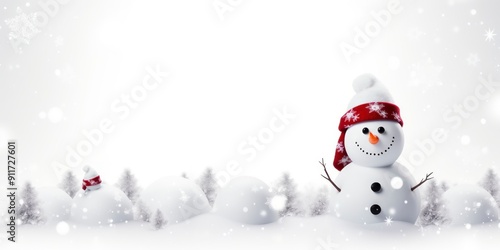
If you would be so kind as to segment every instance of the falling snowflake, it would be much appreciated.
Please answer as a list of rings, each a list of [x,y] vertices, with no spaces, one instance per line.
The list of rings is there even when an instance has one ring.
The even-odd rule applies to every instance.
[[[347,156],[343,156],[339,162],[340,165],[341,163],[344,167],[351,162],[351,159]]]
[[[287,197],[283,195],[276,195],[269,200],[269,198],[266,203],[267,204],[269,204],[271,208],[272,208],[276,211],[281,211],[286,208]]]
[[[79,81],[77,75],[74,70],[70,65],[67,65],[63,67],[65,68],[56,69],[54,72],[54,73],[60,80],[63,84],[73,84]]]
[[[122,196],[118,193],[115,193],[114,198],[115,201],[120,202],[122,200]]]
[[[393,118],[399,122],[401,122],[402,119],[401,118],[399,114],[395,112],[392,113]]]
[[[59,35],[59,36],[56,37],[54,41],[56,47],[59,47],[64,45],[64,39],[63,37]]]
[[[489,42],[493,40],[494,40],[494,36],[496,36],[496,33],[495,35],[494,30],[489,29],[486,31],[485,32],[484,36],[486,37],[485,40]]]
[[[388,216],[388,218],[387,216],[385,220],[384,220],[387,226],[390,226],[391,225],[393,221],[392,217]]]
[[[467,59],[467,61],[468,65],[475,66],[476,66],[479,61],[480,63],[480,60],[477,54],[470,54]]]
[[[415,63],[410,66],[410,85],[417,87],[423,87],[424,92],[425,91],[439,84],[441,76],[442,70],[443,72],[444,67],[435,63],[431,58],[427,58],[420,62]]]
[[[423,36],[426,34],[418,28],[412,28],[414,29],[410,29],[407,34],[411,41],[412,40],[418,40]]]
[[[34,24],[36,21],[37,16],[36,13],[32,13],[28,14],[24,13],[22,9],[19,6],[17,9],[17,15],[13,18],[5,20],[5,22],[10,29],[9,35],[9,39],[15,39],[20,42],[28,45],[33,37],[41,31]]]
[[[180,195],[179,200],[185,203],[189,200],[190,197],[183,191],[181,189],[181,197]]]
[[[342,142],[339,142],[336,146],[336,148],[337,152],[342,153],[344,152],[344,146]]]
[[[352,110],[352,109],[348,111],[344,116],[344,121],[349,122],[355,122],[359,119],[359,115],[355,113],[357,112],[356,111]]]
[[[264,188],[260,186],[261,187],[257,186],[253,186],[251,189],[251,191],[255,193],[262,189]]]

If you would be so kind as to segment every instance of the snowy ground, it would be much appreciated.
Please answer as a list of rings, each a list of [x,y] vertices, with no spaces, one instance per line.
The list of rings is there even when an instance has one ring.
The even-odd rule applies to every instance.
[[[205,214],[193,218],[182,223],[167,226],[163,229],[155,231],[150,224],[146,224],[136,221],[126,224],[118,224],[112,227],[95,227],[91,228],[75,225],[69,222],[69,230],[65,230],[64,226],[49,225],[35,226],[26,225],[19,228],[18,233],[18,242],[12,244],[2,239],[1,244],[9,249],[54,249],[111,249],[119,246],[128,249],[293,249],[308,250],[360,249],[497,249],[500,245],[500,223],[459,227],[427,227],[422,229],[406,223],[394,222],[389,225],[384,223],[366,226],[360,226],[341,221],[329,215],[310,218],[287,217],[278,222],[261,226],[244,225],[227,220],[213,214]]]

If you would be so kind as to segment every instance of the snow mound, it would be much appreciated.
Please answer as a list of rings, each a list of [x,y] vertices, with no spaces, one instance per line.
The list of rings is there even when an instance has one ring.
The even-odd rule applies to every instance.
[[[451,221],[451,225],[458,225],[462,226],[464,225],[481,224],[498,221],[499,215],[497,204],[491,195],[484,189],[476,185],[467,184],[464,184],[451,188],[443,194],[443,199],[445,200]]]
[[[43,187],[38,189],[37,190],[38,196],[40,203],[41,213],[46,222],[56,222],[70,219],[72,201],[71,197],[59,188],[51,187]]]
[[[73,199],[73,204],[71,210],[71,216],[74,221],[89,225],[95,225],[112,224],[130,221],[133,220],[133,208],[132,203],[124,193],[117,188],[103,184],[101,185],[101,189],[84,192],[86,191],[80,190]]]
[[[266,224],[276,221],[279,217],[277,212],[269,206],[272,196],[269,186],[262,181],[253,177],[237,177],[232,180],[223,188],[219,192],[214,204],[214,212],[219,215],[238,222],[249,224]]]
[[[210,211],[211,208],[205,195],[199,186],[186,178],[172,176],[161,178],[152,184],[142,192],[141,199],[154,215],[158,208],[162,213],[168,224],[173,223],[178,223],[190,218]]]

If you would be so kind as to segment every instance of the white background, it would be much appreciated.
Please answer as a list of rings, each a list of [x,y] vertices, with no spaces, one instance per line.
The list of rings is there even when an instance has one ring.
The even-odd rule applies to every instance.
[[[401,110],[405,124],[406,144],[402,157],[418,179],[433,170],[437,179],[452,183],[477,182],[489,166],[498,170],[500,107],[500,93],[495,92],[464,115],[452,112],[454,106],[476,98],[474,90],[481,84],[478,78],[492,75],[494,81],[500,81],[498,36],[485,37],[488,30],[500,33],[497,1],[420,1],[400,0],[400,13],[392,15],[387,25],[381,27],[349,62],[340,49],[343,43],[353,45],[357,31],[376,21],[370,12],[387,11],[388,1],[328,1],[252,0],[232,1],[231,9],[221,14],[215,8],[212,0],[194,1],[73,1],[52,8],[52,16],[35,1],[0,1],[0,115],[1,159],[5,159],[7,139],[17,139],[19,150],[19,181],[32,180],[35,186],[56,185],[59,177],[52,167],[55,161],[64,164],[69,147],[74,149],[85,138],[81,131],[96,129],[102,119],[111,119],[115,127],[81,162],[95,167],[105,182],[114,183],[124,168],[130,168],[143,187],[162,176],[186,174],[194,179],[207,167],[213,167],[219,174],[231,160],[240,163],[241,175],[253,175],[271,184],[284,171],[289,171],[301,186],[325,184],[318,161],[322,158],[331,165],[338,136],[338,122],[354,92],[350,83],[360,74],[368,72],[378,77],[390,90]],[[146,67],[156,67],[169,72],[168,78],[154,90],[123,120],[111,109],[112,103],[139,85],[147,74]],[[272,109],[284,109],[297,116],[248,162],[248,155],[238,152],[239,145],[266,128],[275,115]],[[15,30],[5,22],[19,15],[17,6],[27,15],[42,11],[48,18],[28,40],[16,49],[9,38]],[[448,130],[448,138],[413,164],[410,159],[423,152],[418,143],[429,139],[436,128]],[[79,165],[71,168],[79,178],[84,175]],[[445,120],[446,114],[456,120]]]

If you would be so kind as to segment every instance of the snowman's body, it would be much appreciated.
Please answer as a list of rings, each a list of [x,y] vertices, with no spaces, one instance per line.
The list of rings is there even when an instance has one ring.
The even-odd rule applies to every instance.
[[[351,221],[369,224],[393,220],[415,223],[420,211],[420,197],[417,190],[411,191],[411,187],[415,186],[415,180],[406,168],[398,163],[385,167],[378,168],[361,166],[354,163],[349,163],[339,174],[334,182],[341,188],[341,192],[336,192],[333,201],[333,206],[334,214],[340,218]]]

